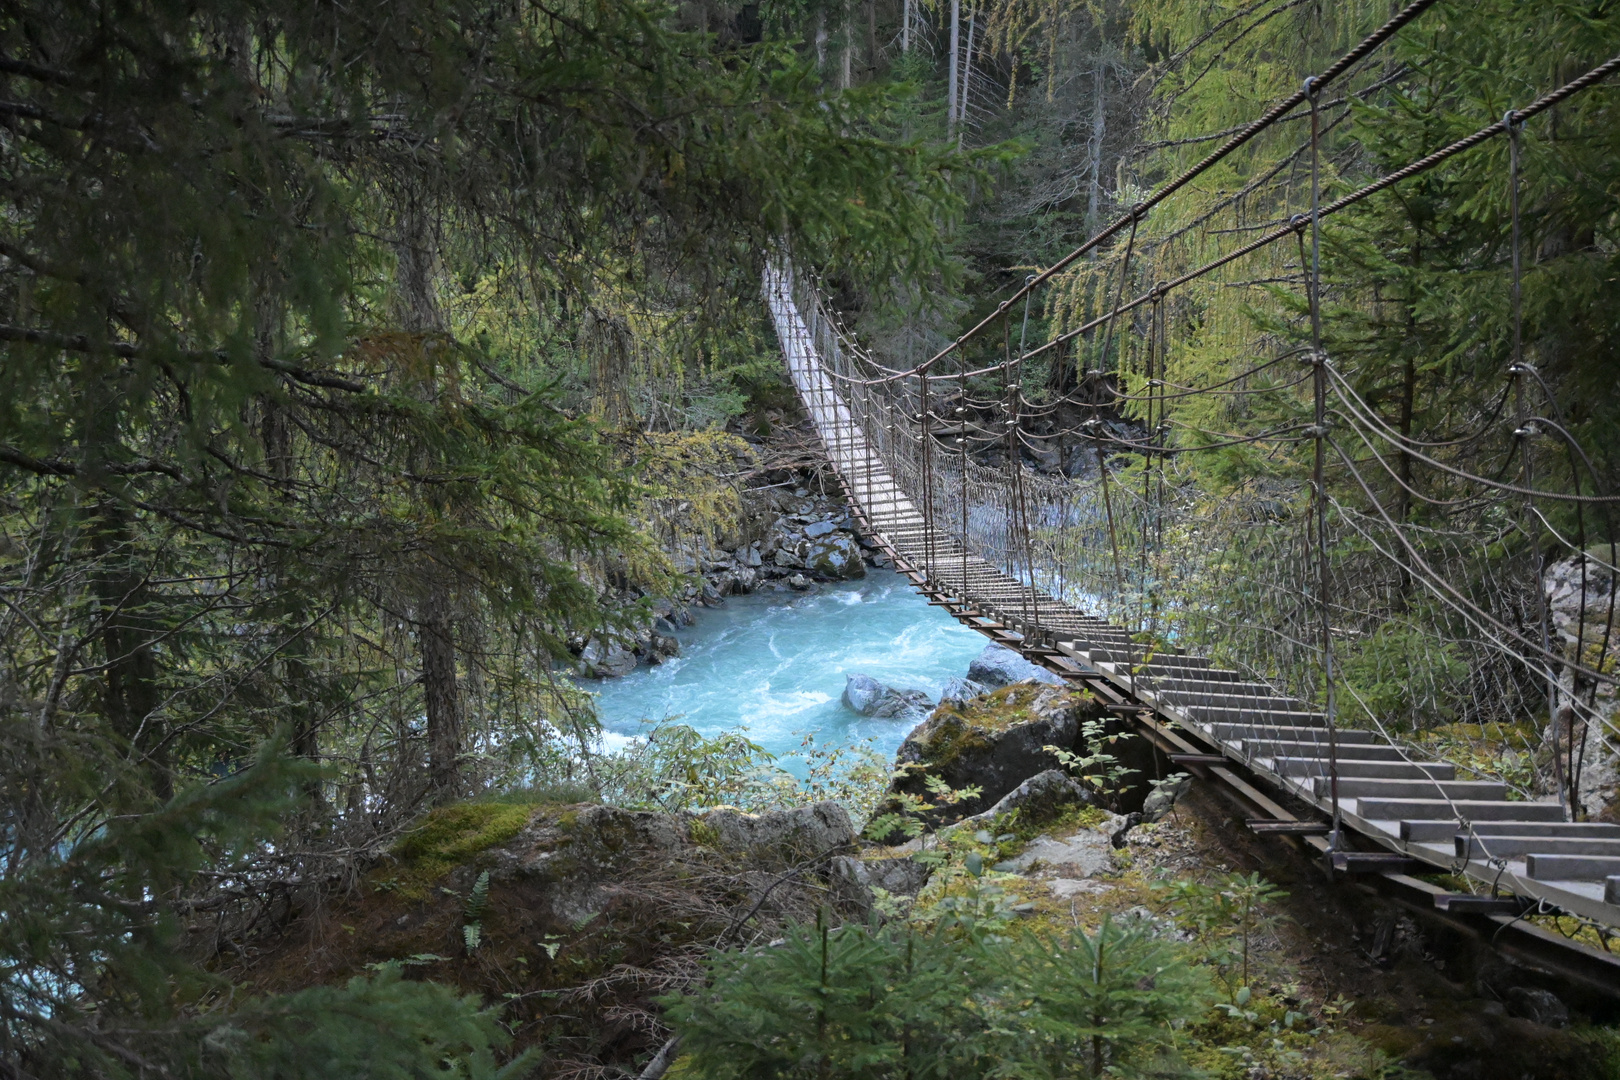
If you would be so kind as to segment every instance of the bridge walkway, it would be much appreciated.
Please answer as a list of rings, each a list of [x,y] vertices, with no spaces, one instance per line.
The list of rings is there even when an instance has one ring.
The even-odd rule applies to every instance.
[[[1139,722],[1147,735],[1179,765],[1219,781],[1262,818],[1251,822],[1256,831],[1297,835],[1341,872],[1379,877],[1441,910],[1519,928],[1521,937],[1555,937],[1519,920],[1539,900],[1609,925],[1620,925],[1620,825],[1568,822],[1555,802],[1514,801],[1500,782],[1457,779],[1452,765],[1418,759],[1378,731],[1331,729],[1319,709],[1181,649],[1144,655],[1127,629],[1079,610],[962,547],[961,539],[934,525],[889,469],[851,413],[834,378],[822,363],[785,275],[770,271],[764,289],[791,378],[862,527],[921,592],[966,625],[1100,694],[1114,710]],[[1414,875],[1463,874],[1485,888],[1478,894],[1451,893]],[[1620,989],[1620,960],[1591,951],[1598,979]],[[1337,846],[1329,841],[1335,760],[1340,813],[1346,832]]]

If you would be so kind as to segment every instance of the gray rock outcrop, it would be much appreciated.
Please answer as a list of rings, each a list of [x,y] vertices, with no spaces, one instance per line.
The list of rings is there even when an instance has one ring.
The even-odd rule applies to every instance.
[[[1549,991],[1540,988],[1512,987],[1505,993],[1505,1003],[1510,1014],[1540,1024],[1556,1028],[1567,1027],[1570,1021],[1570,1014],[1567,1006],[1555,995]]]
[[[598,637],[589,638],[580,653],[578,668],[582,675],[592,678],[618,677],[627,674],[636,667],[637,656],[618,639]]]
[[[966,678],[953,677],[944,684],[940,697],[940,704],[961,704],[988,692],[993,689]]]
[[[1141,812],[1143,822],[1156,822],[1169,813],[1181,797],[1191,787],[1193,777],[1184,773],[1172,776],[1165,782],[1157,784],[1145,800]]]
[[[1096,801],[1081,785],[1061,770],[1053,768],[1043,771],[1023,782],[988,809],[965,819],[950,827],[954,829],[991,824],[999,817],[1018,811],[1021,826],[1041,823],[1058,817],[1064,810],[1076,805],[1094,805]]]
[[[1029,661],[1012,649],[996,644],[989,644],[969,666],[967,679],[987,688],[995,689],[1026,680],[1031,680],[1056,686],[1064,685],[1063,680],[1055,674]]]
[[[1572,658],[1580,648],[1589,667],[1595,662],[1599,644],[1611,636],[1610,625],[1620,625],[1620,614],[1611,607],[1611,589],[1615,589],[1614,572],[1609,569],[1615,554],[1606,543],[1547,567],[1543,581],[1556,650]],[[1594,688],[1591,708],[1598,716],[1594,723],[1585,710],[1570,704],[1575,688],[1574,672],[1566,665],[1560,665],[1557,707],[1551,712],[1554,720],[1545,730],[1545,745],[1567,756],[1570,738],[1585,748],[1577,795],[1587,815],[1593,820],[1620,814],[1620,759],[1610,738],[1592,735],[1614,727],[1620,719],[1620,695],[1614,685],[1604,684]],[[1544,767],[1541,780],[1544,791],[1556,791],[1557,777],[1552,767]],[[1611,643],[1607,663],[1612,664],[1616,646]]]
[[[695,818],[713,832],[709,845],[736,851],[752,858],[792,863],[817,861],[853,851],[856,846],[856,832],[845,808],[839,803],[828,801],[805,807],[755,814],[728,809],[715,809]]]
[[[847,580],[863,577],[865,573],[865,564],[860,547],[848,533],[833,533],[809,540],[803,557],[804,567],[822,577],[838,580]]]
[[[893,790],[928,798],[925,776],[937,777],[956,790],[978,786],[981,794],[928,815],[937,824],[987,810],[1027,780],[1058,765],[1046,745],[1071,748],[1079,741],[1081,721],[1104,716],[1102,703],[1086,692],[1025,680],[959,704],[942,705],[906,737],[897,754],[899,764],[918,766],[896,781]]]
[[[926,693],[917,690],[889,687],[864,674],[855,673],[847,676],[843,697],[844,703],[859,715],[876,718],[893,718],[924,715],[932,706],[932,702]]]
[[[877,905],[874,890],[880,889],[892,896],[915,897],[927,883],[932,873],[932,865],[920,863],[908,856],[873,859],[841,856],[834,859],[830,868],[831,892],[835,900],[845,907],[869,911]]]

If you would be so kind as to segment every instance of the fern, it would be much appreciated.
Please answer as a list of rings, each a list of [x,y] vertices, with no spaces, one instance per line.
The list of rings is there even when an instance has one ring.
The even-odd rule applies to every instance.
[[[485,870],[480,873],[471,890],[464,908],[463,938],[466,949],[470,954],[482,944],[482,919],[487,908],[490,878],[489,871]]]

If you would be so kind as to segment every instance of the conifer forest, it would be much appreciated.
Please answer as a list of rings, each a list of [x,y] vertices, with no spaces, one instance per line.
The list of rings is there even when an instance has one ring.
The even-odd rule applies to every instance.
[[[1562,0],[6,0],[0,22],[0,1080],[1054,1080],[1059,1077],[1242,1080],[1620,1080],[1620,1]],[[652,710],[621,695],[702,682],[707,697]]]

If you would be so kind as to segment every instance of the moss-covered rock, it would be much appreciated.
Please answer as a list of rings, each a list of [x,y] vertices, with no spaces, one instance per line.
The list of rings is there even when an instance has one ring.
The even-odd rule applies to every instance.
[[[979,787],[979,796],[962,800],[930,814],[936,823],[958,819],[991,807],[1025,781],[1059,764],[1045,746],[1076,747],[1084,721],[1103,717],[1102,703],[1085,691],[1028,681],[1016,683],[963,702],[943,704],[905,738],[896,758],[902,766],[912,766],[894,785],[894,792],[928,798],[928,777],[938,778],[955,790]]]
[[[1060,769],[1048,769],[1023,782],[986,810],[965,819],[950,827],[956,830],[992,826],[1013,828],[1015,834],[1027,839],[1035,835],[1044,828],[1062,820],[1076,809],[1095,806],[1095,797]]]
[[[675,814],[633,811],[602,805],[490,801],[444,807],[427,814],[355,888],[286,915],[286,921],[244,953],[229,977],[257,992],[339,983],[386,961],[505,1007],[501,1019],[512,1027],[519,1047],[545,1046],[545,1075],[632,1074],[661,1041],[654,998],[667,990],[690,985],[701,977],[701,960],[708,947],[774,933],[788,918],[807,922],[830,903],[835,920],[864,920],[870,898],[840,890],[834,863],[856,851],[856,837],[846,811],[834,803],[756,815],[729,810]]]
[[[374,876],[380,881],[385,881],[407,898],[420,899],[434,882],[488,850],[516,837],[533,817],[536,807],[530,804],[483,802],[457,804],[432,810],[403,836],[390,852],[391,860]]]

